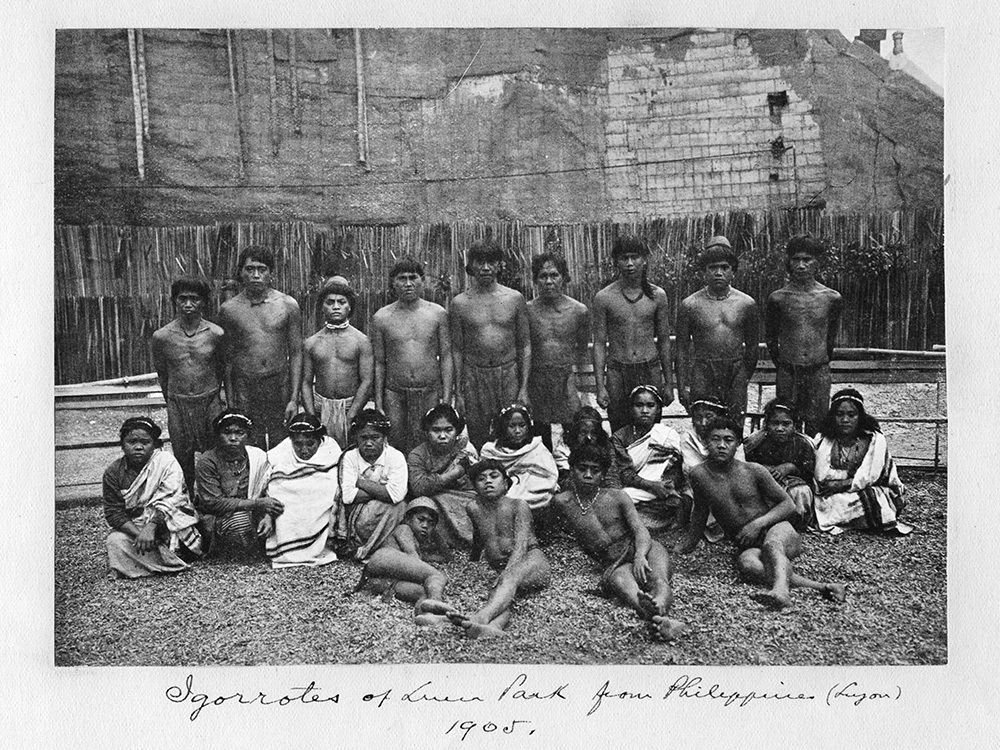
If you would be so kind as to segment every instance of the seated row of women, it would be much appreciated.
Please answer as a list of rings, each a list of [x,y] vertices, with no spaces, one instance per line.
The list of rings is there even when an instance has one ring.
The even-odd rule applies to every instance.
[[[103,485],[105,516],[113,530],[106,541],[112,575],[131,578],[182,570],[206,554],[262,549],[273,568],[322,565],[338,559],[365,560],[386,541],[403,519],[406,498],[425,498],[438,512],[437,534],[442,547],[476,547],[466,508],[475,495],[466,470],[480,458],[500,461],[513,481],[507,495],[526,500],[543,544],[558,531],[548,512],[549,501],[567,482],[569,451],[581,445],[596,445],[612,459],[604,483],[628,492],[647,527],[655,533],[685,523],[693,500],[684,475],[708,456],[703,427],[727,409],[713,398],[696,398],[691,406],[693,429],[682,435],[662,422],[662,402],[655,386],[639,386],[630,393],[631,423],[608,436],[600,413],[589,407],[580,408],[551,452],[535,434],[529,409],[520,403],[501,408],[494,421],[494,439],[484,445],[480,456],[463,435],[465,422],[452,406],[442,403],[426,412],[420,424],[426,439],[406,457],[388,442],[391,425],[383,413],[364,409],[351,425],[351,447],[343,453],[314,415],[300,413],[288,424],[289,437],[267,453],[247,444],[254,425],[246,415],[232,410],[221,413],[213,423],[218,443],[198,460],[193,504],[177,461],[161,447],[160,428],[148,417],[129,417],[119,430],[123,456],[105,470]],[[763,464],[793,498],[799,513],[798,525],[834,532],[849,528],[869,528],[905,534],[910,528],[896,519],[903,506],[903,488],[877,421],[865,412],[863,396],[851,388],[835,393],[822,432],[812,440],[793,429],[798,417],[790,406],[772,400],[765,408],[764,428],[748,437],[737,458]],[[711,542],[721,537],[710,528],[705,533]]]

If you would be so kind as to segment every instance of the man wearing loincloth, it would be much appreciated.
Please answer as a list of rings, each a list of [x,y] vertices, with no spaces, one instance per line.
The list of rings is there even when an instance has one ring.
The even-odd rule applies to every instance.
[[[771,293],[767,302],[765,320],[767,348],[776,367],[776,397],[795,408],[804,422],[804,431],[807,436],[815,436],[819,431],[829,406],[830,392],[830,366],[843,299],[839,293],[819,282],[816,278],[821,258],[825,252],[825,244],[817,238],[802,235],[791,238],[786,247],[786,264],[789,280],[785,286]]]
[[[730,417],[719,417],[707,426],[708,454],[706,461],[692,470],[689,478],[694,494],[695,505],[688,531],[675,548],[676,553],[688,553],[696,547],[711,510],[729,539],[738,546],[736,567],[746,580],[764,583],[771,587],[761,598],[774,609],[786,609],[792,605],[790,588],[801,587],[814,589],[833,601],[843,602],[847,594],[844,584],[819,582],[796,573],[791,562],[801,554],[801,538],[789,521],[796,516],[795,503],[763,466],[734,459],[740,440],[740,429]]]
[[[386,414],[394,428],[393,445],[406,455],[424,441],[424,434],[420,427],[421,420],[428,410],[440,403],[450,403],[452,399],[452,359],[447,313],[443,307],[422,298],[424,279],[424,265],[413,258],[403,257],[395,264],[389,274],[396,301],[379,309],[372,318],[371,332],[374,357],[375,407]]]
[[[637,237],[618,237],[613,245],[612,256],[619,277],[596,294],[592,305],[593,323],[593,360],[598,404],[607,410],[612,432],[628,424],[630,413],[628,394],[639,384],[652,384],[659,388],[662,401],[665,406],[673,402],[673,382],[667,297],[663,289],[650,283],[647,278],[649,246]]]
[[[568,426],[581,404],[574,370],[579,369],[585,360],[590,336],[589,314],[586,306],[564,294],[565,284],[570,281],[567,264],[563,256],[547,252],[535,257],[532,262],[532,273],[538,296],[527,303],[532,355],[528,384],[528,393],[536,426],[547,448],[551,451],[558,442],[564,426]]]
[[[220,322],[225,332],[226,372],[226,392],[230,407],[238,410],[250,417],[255,425],[254,444],[263,449],[276,445],[286,437],[285,422],[296,414],[298,401],[297,388],[301,372],[302,336],[299,305],[294,298],[271,287],[275,255],[265,247],[249,246],[239,255],[238,270],[243,290],[220,307]]]
[[[152,334],[152,357],[167,408],[168,427],[173,455],[181,466],[189,494],[194,494],[195,453],[209,450],[216,443],[211,421],[225,408],[220,395],[224,374],[224,363],[222,355],[223,329],[202,317],[211,296],[210,287],[204,279],[183,276],[171,284],[171,298],[177,317]]]
[[[498,276],[502,262],[501,248],[490,239],[473,243],[468,252],[466,270],[471,282],[468,290],[456,296],[451,303],[450,316],[451,349],[456,383],[456,408],[466,419],[470,442],[478,449],[490,438],[490,421],[500,408],[514,401],[528,403],[528,376],[531,365],[531,347],[526,303],[520,293],[499,283]]]
[[[756,301],[730,285],[738,268],[738,258],[726,237],[718,236],[710,239],[699,260],[704,273],[705,286],[681,302],[677,316],[675,349],[678,398],[689,412],[693,394],[710,395],[720,399],[736,422],[742,424],[746,409],[747,385],[758,363],[759,323]]]
[[[373,381],[372,350],[368,337],[349,323],[355,308],[356,298],[346,279],[340,276],[333,276],[321,288],[316,302],[324,319],[324,327],[306,340],[301,393],[305,410],[319,417],[327,432],[345,451],[349,443],[349,426],[368,401]]]

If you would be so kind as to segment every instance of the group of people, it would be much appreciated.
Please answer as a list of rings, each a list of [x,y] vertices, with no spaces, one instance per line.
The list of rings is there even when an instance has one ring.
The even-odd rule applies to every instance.
[[[568,266],[559,254],[543,253],[533,259],[534,300],[500,283],[502,252],[492,241],[474,242],[466,256],[470,286],[445,308],[423,298],[424,267],[414,258],[400,258],[388,275],[397,300],[375,312],[366,335],[350,324],[357,300],[348,280],[337,275],[324,283],[316,301],[324,326],[303,341],[298,303],[272,287],[273,256],[265,248],[247,247],[239,257],[240,293],[220,307],[217,326],[203,317],[211,291],[204,279],[178,278],[170,289],[177,316],[153,335],[153,355],[166,403],[172,454],[161,450],[160,427],[147,417],[128,418],[119,431],[123,454],[104,474],[105,514],[113,530],[106,541],[112,575],[132,578],[184,569],[207,554],[262,553],[273,567],[316,566],[346,559],[365,563],[357,588],[412,602],[418,625],[455,625],[472,637],[503,634],[516,598],[546,588],[551,574],[544,549],[555,535],[568,531],[601,566],[601,588],[635,610],[660,638],[675,639],[686,626],[670,616],[672,558],[654,534],[683,528],[675,554],[726,537],[738,546],[737,569],[748,579],[767,583],[766,602],[779,609],[791,605],[791,587],[814,588],[837,602],[846,596],[844,585],[810,580],[793,571],[803,529],[868,528],[902,534],[903,489],[879,426],[854,388],[830,395],[830,360],[842,297],[816,280],[824,244],[813,237],[792,237],[786,248],[789,283],[769,296],[765,317],[766,344],[778,368],[777,397],[765,407],[764,427],[743,440],[747,385],[758,361],[759,317],[755,300],[731,286],[739,261],[726,237],[711,238],[701,256],[706,285],[680,304],[672,357],[666,293],[647,279],[648,246],[636,237],[619,237],[611,251],[618,276],[586,306],[565,294]],[[446,601],[447,576],[438,568],[458,548],[485,559],[499,574],[483,606],[473,614],[459,611]],[[598,405],[607,411],[610,435],[600,411],[582,403],[579,384],[591,342]],[[683,436],[661,421],[675,384],[693,425]]]

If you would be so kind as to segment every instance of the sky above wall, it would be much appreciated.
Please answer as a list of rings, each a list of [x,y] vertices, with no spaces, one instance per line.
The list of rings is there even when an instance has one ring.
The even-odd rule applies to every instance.
[[[887,29],[886,39],[881,42],[880,54],[887,59],[892,57],[893,44],[892,33],[898,30],[904,32],[903,49],[906,56],[944,89],[946,82],[945,42],[945,30],[941,28],[909,29],[891,29]],[[853,40],[860,29],[839,29],[849,40]]]

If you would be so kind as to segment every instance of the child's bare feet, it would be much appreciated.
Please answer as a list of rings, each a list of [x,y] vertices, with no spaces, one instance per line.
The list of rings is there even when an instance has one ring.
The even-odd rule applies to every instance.
[[[824,597],[836,602],[841,603],[845,601],[847,593],[846,585],[837,583],[831,583],[826,585],[822,593]]]
[[[651,617],[663,615],[664,613],[657,601],[647,592],[640,589],[637,593],[638,602],[647,616]]]
[[[668,641],[673,641],[688,631],[688,626],[683,622],[659,615],[656,615],[651,618],[651,626],[654,633],[661,638]]]
[[[418,601],[415,606],[415,613],[420,614],[429,613],[439,615],[445,615],[454,610],[454,606],[439,600],[429,598],[425,598]]]
[[[450,624],[449,619],[443,615],[430,614],[424,613],[422,614],[417,614],[414,619],[415,625],[426,627],[444,627]]]
[[[790,610],[792,606],[792,601],[790,593],[787,589],[772,589],[759,595],[759,599],[766,605],[775,610]]]
[[[506,632],[491,625],[474,622],[469,620],[464,626],[466,638],[484,638],[501,637],[506,636]]]

